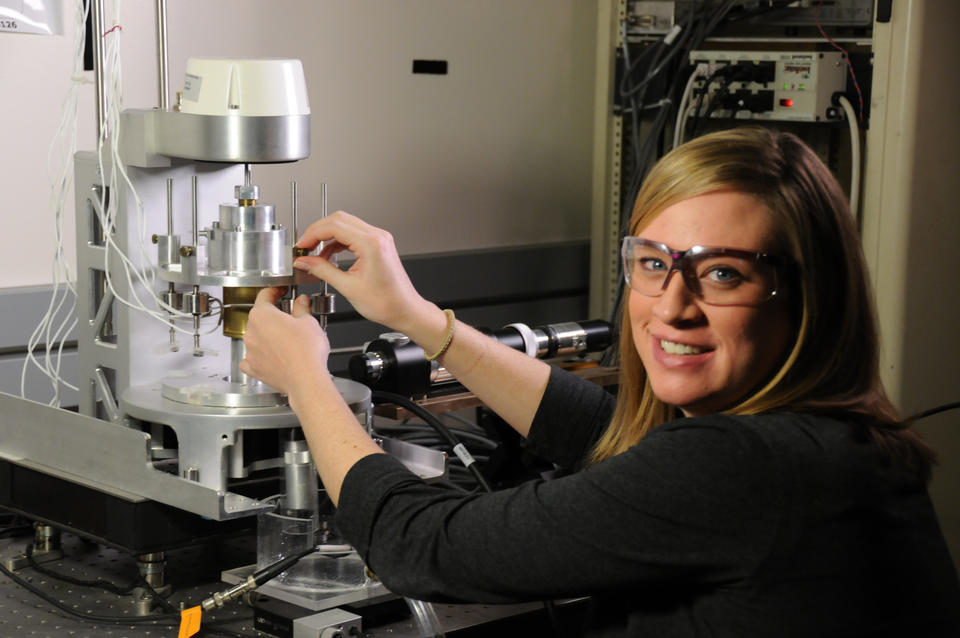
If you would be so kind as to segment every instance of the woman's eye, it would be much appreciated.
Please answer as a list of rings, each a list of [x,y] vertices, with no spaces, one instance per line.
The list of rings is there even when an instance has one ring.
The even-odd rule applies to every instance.
[[[641,258],[639,261],[640,268],[645,271],[654,272],[661,272],[667,270],[667,265],[662,259],[654,258]]]
[[[702,275],[711,282],[726,285],[738,284],[744,280],[743,276],[738,270],[729,267],[717,266],[710,269]]]

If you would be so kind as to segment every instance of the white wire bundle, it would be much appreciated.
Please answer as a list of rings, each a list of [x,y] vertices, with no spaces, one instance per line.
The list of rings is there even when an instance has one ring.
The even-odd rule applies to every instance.
[[[98,142],[98,169],[106,187],[100,191],[100,195],[93,205],[99,220],[105,241],[104,262],[104,279],[115,301],[148,315],[185,335],[193,335],[193,331],[176,326],[170,319],[177,317],[193,319],[193,316],[169,305],[160,298],[156,291],[156,277],[146,245],[147,232],[144,206],[128,174],[119,151],[119,130],[122,107],[122,73],[120,49],[120,0],[115,1],[114,26],[103,35],[106,41],[105,61],[106,111]],[[144,267],[139,268],[114,238],[122,184],[128,190],[136,209],[136,234],[140,260]],[[121,295],[115,286],[111,272],[111,256],[118,258],[127,284],[128,296]],[[148,304],[143,301],[137,291],[137,283],[149,295]],[[109,151],[109,159],[105,160],[105,151]],[[127,222],[131,218],[127,210]]]
[[[104,67],[106,108],[103,126],[98,139],[98,170],[107,187],[100,190],[99,200],[94,202],[94,208],[100,223],[105,243],[104,271],[106,283],[115,300],[135,310],[141,311],[166,323],[170,314],[183,317],[192,317],[166,304],[155,293],[156,277],[150,263],[145,241],[146,236],[144,207],[128,174],[119,152],[119,126],[122,107],[122,72],[120,50],[120,0],[115,3],[114,25],[104,36],[106,43]],[[136,236],[142,264],[149,264],[144,268],[138,268],[122,247],[116,243],[115,234],[121,189],[121,181],[129,191],[136,208]],[[120,294],[114,285],[110,264],[112,254],[119,258],[128,286],[129,297]],[[134,279],[149,293],[152,307],[147,305],[138,295]],[[193,332],[180,328],[176,328],[187,335]],[[105,152],[110,153],[107,161]]]
[[[77,387],[60,377],[63,350],[67,339],[76,325],[76,291],[71,266],[65,258],[63,248],[63,215],[67,197],[73,180],[72,159],[76,151],[78,108],[81,86],[89,81],[83,74],[83,56],[86,18],[89,10],[89,0],[77,0],[74,22],[74,45],[70,87],[64,100],[59,125],[48,150],[47,165],[51,180],[49,202],[54,218],[55,246],[53,269],[53,289],[47,309],[28,341],[27,352],[21,372],[21,396],[26,397],[26,377],[31,365],[36,366],[51,382],[53,395],[48,404],[60,406],[61,385],[77,391]],[[42,359],[38,359],[35,351],[41,345],[44,349]]]
[[[120,50],[120,0],[114,3],[114,26],[104,34],[93,34],[106,40],[104,67],[106,105],[102,129],[98,132],[98,169],[105,186],[92,204],[101,226],[105,245],[103,271],[106,284],[115,301],[147,314],[185,334],[192,335],[192,331],[174,325],[170,317],[193,318],[190,314],[169,306],[156,294],[156,279],[147,250],[144,208],[124,165],[119,153],[119,125],[122,106],[122,72]],[[60,376],[63,349],[67,338],[76,325],[76,289],[70,265],[63,256],[63,212],[73,176],[72,161],[76,150],[77,112],[81,85],[90,82],[83,74],[83,57],[86,19],[90,8],[89,0],[77,0],[74,28],[74,49],[71,87],[65,100],[60,123],[49,152],[48,161],[55,155],[59,161],[52,179],[50,201],[54,213],[56,242],[53,279],[53,292],[46,312],[31,336],[21,374],[21,396],[26,397],[26,376],[31,365],[36,366],[51,382],[54,394],[48,404],[60,406],[61,386],[78,389]],[[143,268],[138,268],[115,239],[121,184],[127,188],[136,207],[136,228],[137,242]],[[119,294],[111,274],[111,259],[119,259],[130,296]],[[149,295],[148,305],[138,295],[135,279]],[[33,353],[42,344],[46,350],[41,360]]]

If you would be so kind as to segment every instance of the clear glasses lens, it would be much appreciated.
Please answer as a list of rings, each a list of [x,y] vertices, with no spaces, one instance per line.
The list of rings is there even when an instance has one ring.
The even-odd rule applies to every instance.
[[[705,302],[716,305],[754,305],[769,299],[776,291],[776,267],[765,261],[733,255],[708,252],[682,257],[676,268],[690,290]],[[633,289],[646,296],[658,296],[663,293],[668,276],[674,269],[675,264],[671,255],[654,245],[628,240],[623,247],[624,270],[627,283]]]

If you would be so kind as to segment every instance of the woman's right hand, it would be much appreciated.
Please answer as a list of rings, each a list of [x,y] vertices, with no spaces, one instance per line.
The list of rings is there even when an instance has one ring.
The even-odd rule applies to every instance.
[[[437,310],[435,306],[421,297],[412,284],[402,265],[392,236],[389,232],[373,226],[343,211],[339,211],[310,225],[297,243],[297,247],[312,250],[321,242],[326,242],[319,255],[298,257],[293,267],[309,272],[316,277],[327,282],[350,301],[355,310],[368,319],[401,332],[406,332],[420,321],[424,314]],[[350,251],[357,259],[347,271],[341,270],[330,258],[342,251]]]
[[[317,256],[299,257],[293,265],[326,281],[350,301],[354,308],[366,318],[407,336],[427,353],[443,352],[442,363],[446,369],[522,435],[526,437],[550,375],[550,366],[495,341],[462,323],[450,324],[447,314],[436,305],[424,299],[414,288],[401,263],[392,237],[388,232],[370,225],[355,217],[341,211],[311,224],[296,246],[313,250],[321,242],[328,242]],[[341,271],[330,259],[342,250],[355,254],[356,261],[347,271]]]

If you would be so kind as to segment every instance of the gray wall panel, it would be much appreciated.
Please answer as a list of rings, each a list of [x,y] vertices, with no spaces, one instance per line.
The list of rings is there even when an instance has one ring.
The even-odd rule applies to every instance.
[[[37,286],[0,289],[0,351],[5,351],[9,349],[25,347],[29,340],[30,336],[48,309],[52,286]],[[76,331],[72,330],[67,340],[74,340],[76,336]],[[72,298],[67,301],[72,303]]]
[[[0,355],[0,391],[11,395],[20,396],[22,368],[25,354]],[[40,402],[46,403],[53,397],[52,383],[41,372],[37,367],[32,366],[28,371],[26,380],[27,398]],[[71,349],[63,354],[60,364],[60,373],[62,377],[73,382],[76,378],[77,356],[75,350]],[[61,387],[61,405],[65,407],[77,405],[77,392],[65,387]],[[41,357],[43,352],[36,352],[35,357]]]

